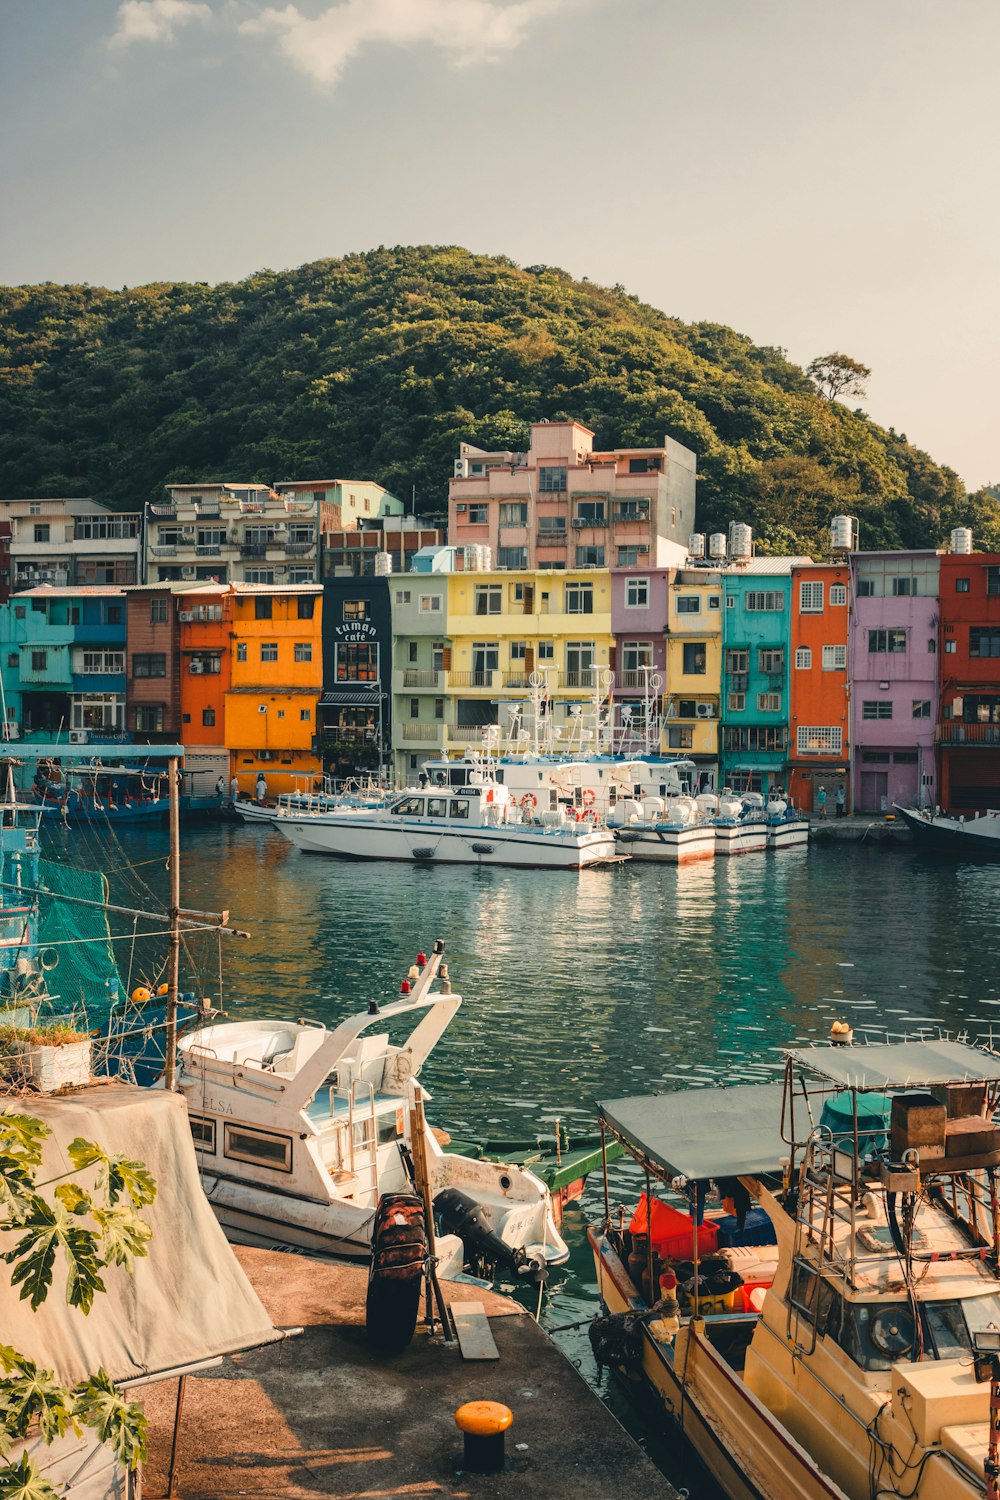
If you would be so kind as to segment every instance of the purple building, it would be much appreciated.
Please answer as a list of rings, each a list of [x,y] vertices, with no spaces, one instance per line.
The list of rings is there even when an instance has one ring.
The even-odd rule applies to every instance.
[[[939,560],[936,551],[857,553],[851,556],[851,615],[849,633],[849,675],[851,699],[852,786],[855,811],[871,813],[890,811],[893,805],[932,805],[936,802],[935,735],[938,707],[938,672]]]
[[[622,748],[629,750],[629,726],[634,732],[630,741],[639,749],[648,695],[652,695],[654,714],[660,714],[666,675],[666,626],[669,610],[669,587],[672,570],[668,568],[647,569],[612,569],[611,625],[615,643],[612,650],[614,717],[616,740],[621,736]]]

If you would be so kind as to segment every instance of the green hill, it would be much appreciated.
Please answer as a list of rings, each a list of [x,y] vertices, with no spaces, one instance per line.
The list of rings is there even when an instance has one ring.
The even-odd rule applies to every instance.
[[[937,545],[959,521],[975,525],[977,545],[1000,544],[1000,504],[984,494],[968,500],[956,475],[859,413],[823,398],[778,348],[759,347],[724,325],[682,323],[617,289],[609,290],[547,266],[526,267],[452,247],[397,247],[256,275],[235,284],[155,284],[117,291],[85,286],[0,287],[0,497],[88,494],[124,509],[156,497],[165,481],[372,476],[426,512],[441,512],[458,441],[517,448],[525,446],[528,420],[574,416],[594,428],[601,447],[660,443],[664,432],[696,450],[700,468],[698,527],[710,531],[734,518],[749,520],[767,551],[819,548],[831,513],[857,513],[864,547]]]

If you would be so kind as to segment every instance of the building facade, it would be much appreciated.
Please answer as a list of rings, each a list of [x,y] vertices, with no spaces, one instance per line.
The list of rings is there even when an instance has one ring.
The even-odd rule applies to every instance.
[[[73,743],[110,743],[125,738],[126,668],[126,598],[124,589],[108,587],[59,588],[42,585],[13,597],[8,606],[13,638],[6,650],[9,672],[16,649],[17,659],[17,720],[19,734],[45,738],[61,736]]]
[[[670,570],[651,568],[639,570],[611,569],[611,624],[613,641],[609,654],[609,663],[614,675],[612,690],[613,721],[616,746],[626,751],[643,749],[653,727],[651,720],[656,717],[656,750],[659,746],[658,724],[663,710],[663,691],[666,678],[666,635]]]
[[[416,554],[425,547],[440,545],[445,541],[443,532],[412,517],[388,517],[376,522],[363,521],[351,530],[331,530],[322,532],[322,579],[342,576],[374,576],[378,554],[384,554],[389,558],[393,573],[405,573],[411,569]]]
[[[177,606],[180,677],[181,742],[185,748],[185,771],[193,775],[195,790],[201,794],[212,789],[219,774],[228,779],[231,773],[226,734],[226,699],[232,685],[234,586],[208,583],[196,586],[174,585]],[[249,778],[245,773],[241,786],[250,791]]]
[[[230,760],[229,775],[237,778],[240,790],[252,793],[259,775],[264,775],[270,796],[299,789],[311,790],[322,774],[318,750],[317,710],[322,688],[322,589],[314,584],[285,587],[247,584],[235,585],[230,596],[233,647],[230,686],[225,695],[225,731]]]
[[[277,586],[316,582],[319,568],[319,502],[310,494],[281,493],[261,484],[188,484],[169,487],[166,501],[146,506],[146,582],[234,582]]]
[[[708,568],[680,568],[670,571],[666,628],[666,689],[664,697],[664,749],[695,761],[698,771],[699,786],[714,789],[718,786],[722,677],[722,612],[723,592],[721,572]]]
[[[449,491],[449,542],[455,546],[484,545],[492,550],[492,565],[499,570],[663,567],[671,562],[665,542],[685,543],[695,524],[696,455],[667,437],[662,448],[598,451],[593,448],[594,433],[577,422],[532,423],[530,449],[525,455],[508,452],[487,453],[463,442]]]
[[[136,585],[126,591],[127,682],[126,691],[126,728],[135,739],[179,743],[181,727],[181,683],[182,677],[176,600],[172,585]]]
[[[814,564],[793,569],[791,592],[789,795],[796,806],[806,811],[815,810],[820,786],[827,791],[827,806],[832,816],[839,788],[843,791],[845,809],[850,806],[850,695],[848,679],[848,655],[851,579],[848,563]]]
[[[392,627],[389,578],[384,576],[354,576],[346,578],[328,578],[324,584],[322,645],[323,663],[323,693],[320,705],[320,747],[325,771],[340,778],[360,772],[382,772],[389,758],[391,741]]]
[[[391,605],[392,669],[391,677],[393,770],[397,785],[413,784],[422,762],[437,758],[448,750],[445,739],[449,700],[447,678],[451,665],[451,647],[447,631],[448,580],[439,572],[419,572],[388,579]]]
[[[809,558],[756,558],[744,566],[727,571],[724,577],[722,730],[721,776],[724,784],[736,791],[782,792],[787,789],[789,766],[789,717],[788,660],[790,643],[791,575],[793,567],[807,565]]]
[[[940,559],[940,707],[937,732],[940,777],[938,799],[945,810],[963,812],[1000,808],[1000,554],[943,554]]]
[[[331,480],[291,480],[278,483],[274,489],[299,503],[308,502],[315,506],[322,531],[340,532],[370,525],[389,524],[391,518],[402,518],[404,510],[404,503],[373,480],[335,479]]]
[[[851,558],[851,615],[849,633],[848,667],[852,698],[851,719],[853,809],[865,813],[890,812],[893,805],[932,805],[936,802],[935,729],[938,720],[939,558],[937,552],[854,553]]]
[[[142,581],[142,517],[137,513],[117,513],[90,499],[26,499],[2,502],[0,512],[10,526],[10,593],[20,592],[46,583],[55,587],[126,586]]]

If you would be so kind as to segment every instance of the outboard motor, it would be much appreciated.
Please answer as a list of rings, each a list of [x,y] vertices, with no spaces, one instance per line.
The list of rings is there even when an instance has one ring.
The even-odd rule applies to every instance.
[[[494,1267],[501,1265],[511,1269],[518,1277],[544,1279],[545,1268],[544,1261],[538,1257],[529,1256],[525,1250],[507,1245],[492,1229],[482,1207],[471,1196],[455,1187],[442,1189],[435,1197],[434,1204],[443,1232],[457,1234],[465,1245],[468,1256],[483,1265]]]

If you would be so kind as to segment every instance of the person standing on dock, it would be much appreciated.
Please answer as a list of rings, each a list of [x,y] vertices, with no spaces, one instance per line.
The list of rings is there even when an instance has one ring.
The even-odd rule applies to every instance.
[[[846,801],[845,790],[842,783],[837,786],[835,794],[835,814],[838,819],[845,815],[846,807]]]
[[[817,810],[819,818],[825,820],[826,814],[826,810],[827,792],[825,786],[821,786],[818,791],[816,799]]]
[[[263,773],[259,773],[256,783],[256,798],[259,803],[263,803],[267,796],[267,783]]]
[[[232,778],[230,786],[232,803],[235,805],[239,799],[239,784],[238,777],[235,773]]]

